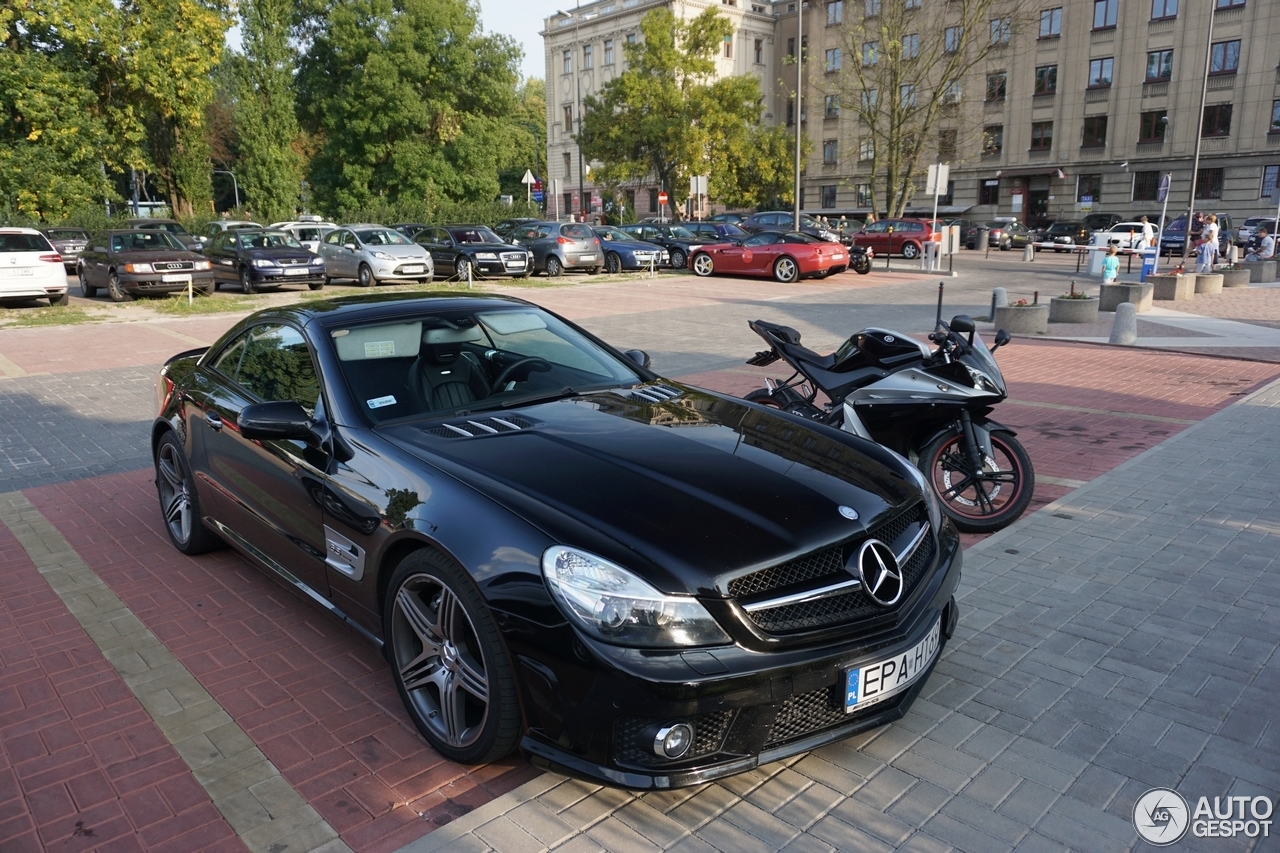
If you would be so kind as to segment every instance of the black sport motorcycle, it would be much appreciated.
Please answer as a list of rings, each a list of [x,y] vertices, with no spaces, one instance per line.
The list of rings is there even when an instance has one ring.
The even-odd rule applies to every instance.
[[[874,253],[869,247],[853,246],[848,247],[850,262],[850,267],[857,273],[864,276],[870,272]]]
[[[745,399],[827,423],[886,446],[913,461],[940,500],[943,510],[963,532],[986,533],[1001,529],[1016,520],[1030,504],[1034,489],[1034,471],[1030,458],[1010,428],[988,418],[994,406],[1007,397],[1006,386],[992,352],[1010,341],[1007,331],[999,330],[989,351],[968,315],[957,315],[948,323],[941,321],[942,285],[935,331],[928,336],[936,351],[903,334],[872,327],[853,334],[836,352],[822,356],[802,346],[799,331],[757,319],[748,325],[770,345],[746,362],[761,367],[782,359],[795,370],[789,380],[747,393]],[[819,390],[828,398],[819,406]]]

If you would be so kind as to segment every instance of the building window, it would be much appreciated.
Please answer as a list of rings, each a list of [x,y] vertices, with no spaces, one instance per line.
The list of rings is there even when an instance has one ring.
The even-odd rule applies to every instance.
[[[1134,172],[1132,195],[1132,201],[1156,201],[1158,197],[1158,191],[1160,175],[1159,171]]]
[[[606,66],[614,64],[614,43],[612,39],[607,39],[604,41],[603,56],[603,61]]]
[[[1106,144],[1108,117],[1104,116],[1087,116],[1084,120],[1081,147],[1100,147]]]
[[[1079,203],[1089,203],[1098,201],[1100,193],[1101,176],[1096,174],[1082,174],[1078,176],[1077,185],[1077,194],[1076,201]]]
[[[1200,200],[1221,199],[1223,186],[1223,168],[1206,168],[1197,170],[1196,187],[1196,199]]]
[[[875,66],[878,62],[878,52],[879,45],[878,41],[862,43],[862,64],[865,66]]]
[[[635,33],[631,33],[626,35],[626,43],[631,44],[637,44],[637,37]]]
[[[563,106],[563,126],[565,132],[572,132],[573,128],[573,110],[572,106]]]
[[[754,39],[754,64],[763,64],[763,39]]]
[[[904,0],[903,4],[903,8],[908,10],[921,8],[922,0]]]
[[[984,127],[983,134],[982,153],[987,155],[1001,153],[1003,145],[1003,125],[989,125]]]
[[[1280,133],[1280,99],[1273,102],[1270,122],[1269,133]]]
[[[878,89],[864,90],[861,94],[861,110],[864,112],[875,111],[878,107]]]
[[[1007,72],[1002,71],[987,74],[986,101],[1004,99],[1006,95]]]
[[[1239,64],[1240,46],[1241,42],[1237,40],[1212,44],[1209,74],[1233,74],[1237,72]]]
[[[841,24],[843,20],[843,0],[831,0],[827,5],[827,26],[835,26]]]
[[[573,67],[573,55],[572,50],[565,50],[562,55],[563,65],[563,73],[567,74],[572,73]]]
[[[870,207],[872,202],[871,183],[861,183],[856,185],[855,190],[855,205],[858,207]]]
[[[733,45],[734,43],[732,35],[725,35],[723,42],[723,54],[724,58],[733,58]]]
[[[1104,58],[1091,60],[1089,67],[1088,88],[1093,89],[1110,87],[1112,82],[1113,58]]]
[[[795,45],[796,39],[793,37],[788,39],[787,44],[787,57],[794,60],[795,54]]]
[[[858,158],[860,162],[868,162],[873,160],[875,156],[875,145],[873,137],[864,137],[859,140]]]
[[[1269,165],[1264,167],[1260,197],[1266,198],[1270,198],[1276,190],[1278,181],[1280,181],[1280,165]]]
[[[838,162],[838,141],[834,139],[829,139],[823,141],[823,165],[836,165]]]
[[[1158,20],[1176,17],[1178,10],[1178,0],[1152,0],[1151,20]]]
[[[945,86],[943,95],[941,101],[942,105],[952,105],[959,104],[962,99],[962,88],[960,82],[951,82]]]
[[[1093,29],[1115,28],[1117,21],[1118,0],[1095,0],[1094,9]]]
[[[1033,122],[1031,126],[1031,139],[1030,150],[1050,150],[1052,146],[1053,128],[1053,121],[1044,121],[1042,122]]]
[[[1225,9],[1239,7],[1243,7],[1245,4],[1245,0],[1217,0],[1215,9]]]
[[[1146,82],[1155,82],[1166,81],[1171,78],[1173,53],[1172,49],[1148,52],[1147,59]]]
[[[1141,113],[1139,139],[1139,143],[1163,142],[1167,125],[1165,110],[1157,110]]]
[[[649,189],[649,212],[654,213],[659,212],[659,206],[658,199],[659,191],[656,189]]]
[[[829,209],[836,207],[837,199],[837,185],[822,185],[820,188],[820,203],[822,208]]]
[[[564,152],[562,155],[563,171],[566,182],[572,179],[572,156],[570,152]]]
[[[998,205],[999,201],[999,179],[982,179],[979,183],[979,205]]]
[[[792,126],[795,120],[794,116],[795,106],[794,96],[790,96],[787,103],[786,123],[788,127]]]
[[[1202,130],[1202,137],[1215,137],[1230,136],[1232,113],[1232,104],[1221,104],[1209,105],[1204,108]]]
[[[902,55],[903,59],[916,59],[919,55],[919,35],[914,33],[903,36],[903,46]]]
[[[574,194],[571,192],[563,192],[562,197],[563,213],[573,213],[573,206]]]
[[[636,213],[636,191],[633,189],[626,189],[624,192],[624,203],[628,211],[632,213]]]
[[[839,118],[840,106],[839,94],[830,94],[825,96],[824,101],[824,118],[831,119]]]
[[[881,0],[864,0],[864,12],[866,17],[871,17],[878,16],[881,11]]]
[[[958,131],[954,128],[945,128],[938,131],[938,155],[940,160],[948,162],[956,158],[958,145]]]
[[[963,26],[953,26],[945,28],[944,35],[944,49],[946,53],[955,53],[960,49],[963,36]]]
[[[1012,17],[1004,17],[990,20],[990,44],[995,45],[1008,44],[1011,38],[1012,24]]]
[[[1036,70],[1034,93],[1036,95],[1053,95],[1056,91],[1057,65],[1040,66]]]
[[[917,87],[913,84],[900,85],[900,105],[905,109],[911,109],[917,107]]]
[[[825,71],[829,73],[839,71],[841,67],[842,53],[841,48],[832,48],[825,51]]]
[[[1039,39],[1056,38],[1061,35],[1062,11],[1061,6],[1057,8],[1042,10],[1040,14],[1040,18]]]

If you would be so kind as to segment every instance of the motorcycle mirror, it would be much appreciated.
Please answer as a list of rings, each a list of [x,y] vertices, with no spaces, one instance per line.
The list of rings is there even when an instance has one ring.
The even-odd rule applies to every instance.
[[[994,340],[994,344],[992,348],[993,352],[1000,347],[1009,343],[1011,339],[1010,334],[1004,329],[1000,329],[996,334]]]
[[[976,328],[974,322],[969,315],[955,315],[951,320],[949,325],[951,330],[958,333],[970,333],[974,332]]]
[[[631,350],[623,354],[643,369],[649,369],[651,362],[650,356],[645,352],[641,350]]]

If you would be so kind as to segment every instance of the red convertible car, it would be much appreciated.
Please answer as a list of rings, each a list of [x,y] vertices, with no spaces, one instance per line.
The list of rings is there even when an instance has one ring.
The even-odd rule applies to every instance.
[[[780,282],[789,283],[804,277],[825,277],[845,270],[850,262],[848,252],[842,244],[822,241],[802,233],[769,231],[758,233],[740,241],[706,245],[699,248],[690,259],[690,265],[696,275],[705,277],[716,273],[771,276]]]

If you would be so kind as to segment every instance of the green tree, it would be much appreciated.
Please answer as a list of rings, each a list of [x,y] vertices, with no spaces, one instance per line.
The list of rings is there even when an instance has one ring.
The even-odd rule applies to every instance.
[[[293,87],[295,55],[289,40],[294,6],[292,0],[241,0],[240,7],[243,53],[234,63],[236,84],[234,113],[238,152],[235,170],[246,205],[266,221],[292,218],[298,201],[302,174],[302,158],[296,147],[299,134]]]
[[[547,176],[546,162],[547,146],[546,111],[546,86],[543,80],[534,78],[525,80],[516,92],[514,109],[510,121],[507,146],[511,153],[509,164],[499,172],[500,192],[513,195],[516,201],[523,201],[527,194],[525,185],[521,182],[526,169],[545,181]]]
[[[790,197],[786,130],[761,125],[763,103],[758,80],[752,76],[716,77],[716,62],[725,39],[733,34],[732,24],[711,7],[690,21],[677,20],[669,9],[655,9],[641,20],[642,39],[624,45],[628,69],[604,85],[598,95],[584,98],[580,141],[585,155],[604,164],[593,173],[594,180],[612,188],[653,178],[674,194],[681,194],[692,175],[709,174],[709,196],[730,206],[752,206],[772,196]]]
[[[301,16],[296,33],[307,45],[299,61],[298,90],[303,128],[317,137],[318,151],[308,168],[317,203],[328,208],[347,209],[368,205],[372,200],[494,198],[499,190],[498,171],[509,163],[508,139],[520,51],[508,37],[482,34],[476,6],[463,0],[314,0]]]

